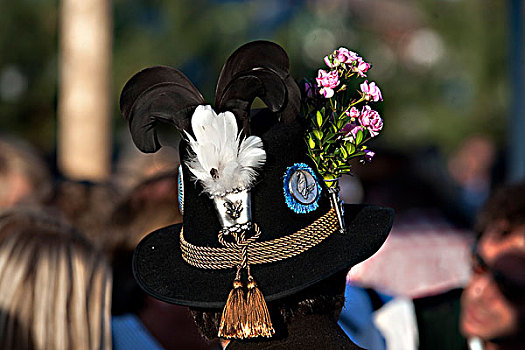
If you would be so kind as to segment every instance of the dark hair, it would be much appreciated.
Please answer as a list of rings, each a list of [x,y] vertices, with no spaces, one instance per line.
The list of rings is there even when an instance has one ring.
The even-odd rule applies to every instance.
[[[159,228],[180,222],[182,218],[178,209],[177,172],[167,172],[145,180],[133,188],[130,192],[115,208],[111,214],[110,221],[112,236],[106,237],[105,250],[112,263],[113,279],[113,295],[112,314],[117,315],[127,313],[137,313],[143,308],[145,295],[136,282],[133,276],[131,264],[134,249],[140,240],[149,233]]]
[[[88,181],[66,180],[62,180],[56,184],[52,195],[47,204],[49,212],[54,215],[61,218],[82,232],[97,248],[104,249],[105,241],[110,234],[108,230],[108,222],[111,213],[117,202],[120,197],[120,194],[116,187],[109,183],[97,183]]]
[[[480,234],[485,231],[490,224],[500,220],[506,221],[509,227],[514,227],[525,224],[525,183],[521,182],[518,183],[506,185],[498,189],[491,195],[478,215],[477,223],[475,227],[476,231]]]
[[[128,249],[133,250],[143,237],[147,234],[159,228],[178,223],[182,221],[182,217],[179,211],[178,200],[178,171],[169,171],[154,176],[143,181],[134,187],[117,205],[111,215],[110,222],[115,235],[113,244]]]
[[[346,277],[348,270],[344,270],[336,273],[328,278],[313,285],[291,296],[268,303],[268,307],[271,317],[273,325],[276,330],[276,338],[286,332],[286,325],[293,321],[294,317],[319,314],[332,316],[335,322],[338,318],[344,303],[344,294],[346,283]],[[203,337],[207,340],[217,339],[217,337],[222,310],[214,310],[194,308],[190,307],[190,311]]]

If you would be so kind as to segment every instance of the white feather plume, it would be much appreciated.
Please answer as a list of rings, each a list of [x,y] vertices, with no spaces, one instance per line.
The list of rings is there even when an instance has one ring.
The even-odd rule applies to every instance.
[[[187,165],[196,180],[200,181],[205,191],[211,196],[220,196],[235,190],[250,189],[255,181],[258,170],[265,164],[266,154],[263,148],[262,140],[256,136],[241,139],[235,117],[232,112],[225,112],[217,115],[210,105],[197,107],[192,117],[192,128],[195,139],[187,132],[186,135],[193,153],[187,161]]]

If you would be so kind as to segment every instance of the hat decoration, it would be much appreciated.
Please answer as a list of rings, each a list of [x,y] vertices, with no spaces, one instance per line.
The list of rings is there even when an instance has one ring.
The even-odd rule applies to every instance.
[[[178,172],[178,200],[179,210],[182,216],[183,214],[184,216],[184,183],[182,167],[183,166],[179,165]]]
[[[319,146],[306,150],[303,120],[297,120],[301,106],[301,94],[298,86],[290,76],[288,55],[279,45],[266,41],[256,41],[241,46],[227,60],[219,76],[214,107],[206,103],[200,93],[180,71],[169,67],[152,67],[137,73],[126,84],[121,95],[120,107],[123,115],[128,122],[134,143],[142,152],[155,152],[161,147],[155,131],[159,123],[173,124],[183,135],[179,176],[179,203],[183,216],[184,223],[153,231],[136,248],[133,266],[136,280],[148,293],[164,301],[196,307],[223,307],[218,337],[244,339],[262,336],[271,337],[275,332],[265,302],[286,296],[365,259],[377,251],[386,238],[392,223],[391,209],[368,206],[347,206],[345,213],[322,195],[324,188],[336,188],[323,167],[322,159],[329,157],[322,136],[312,142]],[[314,261],[319,263],[311,271],[289,275],[279,272],[282,267],[296,271]],[[317,98],[310,98],[303,107],[304,115],[309,117],[320,104]],[[330,134],[323,129],[329,122],[322,122],[307,132],[307,143],[320,132]],[[251,104],[257,96],[264,102],[268,108],[251,112]],[[344,226],[343,215],[350,221],[348,235],[334,235]],[[348,137],[339,132],[326,142]],[[332,119],[326,109],[320,114],[327,120]],[[233,287],[226,297],[227,291],[233,278]],[[338,175],[346,168],[339,168],[334,174]],[[265,292],[263,296],[254,275]]]
[[[320,183],[316,180],[317,177],[313,170],[305,163],[295,163],[294,165],[287,168],[283,181],[283,189],[287,206],[296,213],[307,213],[316,210],[318,207],[318,201],[320,197],[322,189]]]
[[[245,235],[252,230],[251,203],[249,190],[255,181],[257,172],[264,164],[266,156],[261,139],[255,135],[244,139],[238,132],[237,124],[233,113],[227,111],[217,115],[210,106],[198,106],[193,114],[192,121],[192,129],[196,139],[186,132],[186,136],[193,154],[187,161],[187,165],[196,180],[200,182],[206,194],[213,199],[223,228],[219,234],[219,239],[227,247],[226,238],[232,237],[236,245],[245,245],[259,237],[260,232],[256,229],[255,235],[249,238]],[[245,264],[238,265],[236,276],[222,316],[219,332],[219,336],[224,337],[246,338],[260,336],[271,336],[274,332],[265,301],[250,273],[249,266],[246,261],[248,276],[248,292],[245,300],[241,275],[241,270]],[[247,250],[246,248],[243,259],[247,259]]]
[[[338,183],[339,177],[352,171],[350,160],[357,157],[362,162],[371,161],[375,153],[367,148],[366,143],[379,134],[383,127],[383,121],[378,112],[372,109],[368,103],[383,101],[381,91],[375,82],[362,79],[366,77],[372,66],[356,53],[345,48],[341,47],[325,57],[324,61],[329,70],[319,69],[315,84],[307,80],[304,85],[306,94],[302,108],[302,112],[310,119],[310,129],[306,136],[306,142],[308,146],[308,154],[315,164],[319,173],[322,177],[330,194],[332,207],[336,209],[341,232],[345,232],[345,225],[343,221],[342,204],[338,195],[339,190]],[[356,94],[348,88],[356,84],[355,80],[362,81]]]
[[[257,171],[264,164],[266,156],[261,139],[255,135],[244,139],[238,132],[237,123],[233,113],[227,111],[217,115],[210,106],[197,106],[192,118],[192,128],[195,138],[185,131],[186,137],[194,154],[186,163],[196,180],[201,182],[205,192],[211,197],[222,197],[229,193],[242,191],[250,188],[255,181]]]

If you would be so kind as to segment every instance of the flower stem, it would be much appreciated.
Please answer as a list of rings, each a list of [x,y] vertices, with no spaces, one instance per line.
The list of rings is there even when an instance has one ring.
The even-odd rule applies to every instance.
[[[349,106],[341,113],[339,118],[342,118],[344,114],[346,114],[347,111],[349,111],[349,109],[359,103],[363,102],[365,99],[363,95],[360,99],[349,104]]]

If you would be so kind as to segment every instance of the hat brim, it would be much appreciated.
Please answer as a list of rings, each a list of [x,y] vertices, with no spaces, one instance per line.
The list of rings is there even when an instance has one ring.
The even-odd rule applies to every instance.
[[[392,208],[362,205],[344,205],[344,216],[347,229],[347,234],[335,233],[316,246],[294,257],[273,263],[251,265],[251,272],[267,301],[276,300],[296,293],[342,270],[347,269],[365,260],[378,251],[385,241],[392,226],[394,214]],[[133,259],[133,271],[135,278],[142,289],[159,300],[174,304],[203,308],[223,308],[230,291],[235,275],[235,269],[210,270],[197,268],[186,263],[182,257],[180,245],[180,231],[183,224],[177,224],[152,232],[141,241],[135,251]]]

